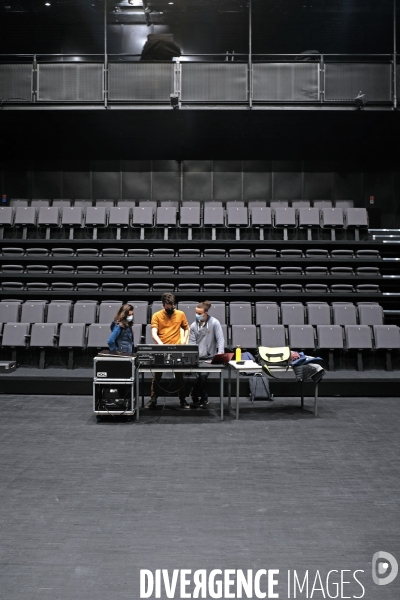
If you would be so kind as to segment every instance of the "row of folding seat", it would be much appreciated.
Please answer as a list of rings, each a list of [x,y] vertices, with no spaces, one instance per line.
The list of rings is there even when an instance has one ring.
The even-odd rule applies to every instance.
[[[356,305],[349,302],[334,302],[330,305],[325,302],[307,302],[305,306],[299,302],[283,302],[279,305],[275,302],[257,302],[253,305],[249,302],[214,302],[209,313],[223,324],[238,325],[316,325],[384,325],[384,312],[381,304],[370,302],[360,302]],[[99,304],[94,300],[78,300],[73,304],[71,300],[54,300],[50,302],[43,300],[29,300],[24,303],[18,300],[1,300],[0,305],[0,322],[51,323],[110,323],[121,305],[121,301],[103,301]],[[150,322],[152,314],[162,308],[161,301],[154,301],[151,306],[147,301],[128,300],[134,308],[134,323],[139,324],[146,324]],[[184,311],[189,322],[194,321],[196,302],[186,302],[178,303],[178,308]]]
[[[326,208],[262,207],[228,207],[225,212],[223,207],[205,205],[203,212],[196,206],[181,207],[180,211],[175,207],[170,206],[154,208],[149,206],[129,207],[119,207],[90,206],[85,209],[77,206],[71,207],[0,207],[0,227],[5,228],[67,228],[71,229],[88,227],[93,229],[111,227],[120,228],[161,228],[180,227],[188,229],[206,227],[213,229],[224,227],[240,229],[244,227],[288,229],[303,228],[307,229],[320,228],[332,231],[336,229],[357,229],[368,228],[368,216],[365,208]]]
[[[375,325],[371,328],[367,325],[319,325],[315,327],[311,325],[290,325],[286,328],[282,325],[232,325],[229,329],[223,325],[226,348],[240,346],[245,349],[254,350],[259,346],[280,347],[288,345],[295,350],[377,350],[382,349],[387,351],[400,349],[400,329],[395,325]],[[2,336],[2,347],[10,347],[15,349],[19,347],[60,348],[103,348],[107,346],[107,340],[110,334],[110,328],[108,324],[62,323],[28,323],[12,322],[0,325]],[[142,342],[144,337],[146,343],[152,343],[150,324],[145,327],[145,336],[142,324],[135,324],[133,331],[135,345]]]
[[[47,207],[52,206],[61,207],[76,206],[85,208],[89,206],[102,206],[106,207],[121,206],[130,206],[130,207],[151,205],[155,208],[165,206],[199,206],[205,203],[210,203],[216,206],[247,206],[251,208],[256,206],[285,207],[291,206],[297,208],[309,207],[326,208],[332,207],[345,208],[354,208],[354,200],[292,200],[242,200],[223,201],[209,200],[198,201],[188,200],[177,201],[171,200],[144,200],[122,199],[117,200],[109,199],[100,199],[96,200],[84,199],[56,199],[52,200],[48,199],[10,199],[10,206],[15,207],[21,206],[26,207],[30,206],[35,207]]]
[[[179,257],[213,257],[217,259],[230,258],[258,258],[267,260],[277,258],[290,259],[301,259],[301,258],[322,260],[327,259],[342,260],[350,260],[355,258],[371,260],[376,260],[381,258],[378,250],[370,249],[361,249],[354,251],[350,249],[334,249],[330,251],[324,249],[312,248],[304,250],[292,248],[278,250],[270,248],[257,248],[253,250],[248,248],[234,248],[227,250],[220,248],[207,248],[202,251],[198,248],[183,248],[177,249],[160,247],[151,249],[143,248],[132,248],[126,249],[113,247],[100,249],[96,248],[82,248],[60,247],[49,248],[35,247],[2,247],[1,252],[4,258],[25,257],[43,257],[52,256],[56,258],[63,257],[77,257],[96,258],[101,256],[122,258],[127,257],[145,258],[150,257],[164,257],[168,258]]]
[[[144,276],[175,275],[187,276],[212,275],[250,276],[308,276],[313,277],[328,276],[345,277],[356,276],[377,277],[381,275],[379,268],[371,266],[354,268],[345,266],[336,266],[329,269],[325,266],[309,266],[304,269],[299,266],[285,266],[280,268],[273,266],[257,266],[253,268],[243,265],[226,267],[218,265],[201,267],[196,265],[188,265],[175,267],[168,265],[156,265],[152,267],[140,265],[136,265],[125,267],[121,265],[80,265],[74,266],[70,265],[20,264],[4,264],[0,268],[3,273],[22,274],[39,274],[62,273],[66,275],[73,274],[100,274]]]
[[[161,293],[166,292],[189,293],[203,292],[208,293],[262,293],[266,294],[273,293],[311,293],[315,294],[326,293],[337,293],[344,294],[358,292],[356,293],[380,294],[382,289],[376,284],[362,284],[354,286],[350,284],[334,284],[330,286],[326,284],[308,284],[304,285],[292,283],[278,285],[272,284],[258,283],[254,285],[243,283],[232,284],[228,285],[212,282],[200,284],[196,283],[182,283],[174,284],[169,282],[148,284],[144,283],[130,283],[125,285],[119,282],[105,282],[101,283],[87,282],[74,283],[68,282],[31,282],[23,283],[19,281],[3,281],[0,288],[4,291],[77,291],[97,292],[101,291],[118,292],[154,292]]]

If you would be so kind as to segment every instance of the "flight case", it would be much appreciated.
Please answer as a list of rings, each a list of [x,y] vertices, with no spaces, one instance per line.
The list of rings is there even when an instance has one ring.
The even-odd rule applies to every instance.
[[[96,356],[94,360],[93,399],[93,409],[98,421],[104,416],[123,416],[132,417],[135,413],[136,409],[135,388],[134,384],[135,378],[135,358],[131,356]]]

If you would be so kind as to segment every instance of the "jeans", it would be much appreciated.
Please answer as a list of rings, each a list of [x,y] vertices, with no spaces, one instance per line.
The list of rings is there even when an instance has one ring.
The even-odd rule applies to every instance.
[[[209,373],[196,373],[197,379],[193,386],[191,393],[193,399],[197,399],[204,400],[208,399],[208,395],[206,390],[206,386],[207,380]]]
[[[185,389],[186,385],[184,374],[178,371],[174,371],[175,378],[169,381],[163,386],[165,390],[160,389],[160,383],[163,373],[159,372],[153,374],[153,377],[151,385],[151,399],[157,399],[160,394],[165,395],[169,393],[176,393],[181,401],[184,401],[186,397]]]

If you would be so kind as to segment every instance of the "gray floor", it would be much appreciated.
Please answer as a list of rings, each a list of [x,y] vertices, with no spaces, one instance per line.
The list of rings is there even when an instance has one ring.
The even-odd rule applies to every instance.
[[[310,592],[318,569],[327,598],[326,577],[330,569],[346,570],[343,597],[363,597],[369,600],[397,600],[400,596],[400,575],[388,586],[376,586],[371,579],[371,563],[374,552],[388,551],[400,560],[400,435],[400,401],[396,398],[380,399],[321,399],[319,419],[298,408],[298,399],[278,399],[272,404],[242,402],[241,420],[219,421],[216,400],[208,410],[180,411],[171,398],[164,409],[144,414],[140,424],[113,420],[97,423],[92,413],[91,397],[1,396],[0,597],[9,600],[135,600],[139,598],[139,569],[211,569],[279,569],[279,598],[287,598],[287,571],[296,570],[300,580],[308,569],[310,585],[309,595],[297,592],[297,598],[324,598],[321,591]],[[352,578],[355,570],[366,592]],[[335,597],[335,587],[330,588],[331,597]],[[312,400],[305,402],[311,410]]]

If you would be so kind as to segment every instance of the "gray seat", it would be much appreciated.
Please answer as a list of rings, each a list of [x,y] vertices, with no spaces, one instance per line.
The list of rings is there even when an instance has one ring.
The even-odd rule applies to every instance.
[[[341,259],[347,260],[352,259],[354,258],[354,254],[352,250],[342,249],[336,249],[331,251],[331,258],[334,259],[338,259],[343,260]]]
[[[21,291],[25,288],[24,287],[23,283],[19,282],[11,281],[3,281],[2,284],[2,289],[4,290],[8,290]]]
[[[254,251],[255,258],[260,258],[266,259],[270,258],[276,258],[278,252],[274,249],[266,248],[259,248]]]
[[[299,229],[307,229],[307,239],[312,241],[312,231],[319,228],[319,209],[312,207],[302,207],[297,209],[297,215],[298,225]]]
[[[72,202],[70,199],[53,199],[52,206],[60,208],[67,207],[71,206]]]
[[[328,285],[324,284],[316,284],[312,283],[314,284],[306,284],[304,290],[307,293],[313,293],[317,294],[322,293],[328,293],[329,290]]]
[[[309,200],[294,200],[290,203],[292,207],[297,209],[302,208],[307,208],[311,206],[311,204]]]
[[[71,318],[72,302],[63,302],[53,301],[48,305],[47,312],[47,323],[69,323]]]
[[[200,290],[200,284],[196,283],[179,283],[176,288],[178,292],[199,292]]]
[[[79,257],[84,256],[82,257],[89,258],[95,258],[99,256],[99,250],[95,248],[90,248],[86,247],[84,248],[77,248],[76,251],[76,255]]]
[[[381,291],[378,285],[374,284],[361,284],[356,286],[356,292],[359,293],[373,293],[373,294],[377,293],[381,293]]]
[[[354,201],[352,200],[336,200],[335,203],[335,207],[343,209],[352,208],[354,207]]]
[[[77,265],[76,270],[77,274],[83,274],[81,273],[87,274],[85,273],[98,274],[99,272],[99,267],[92,265]]]
[[[37,221],[38,227],[44,227],[48,228],[55,227],[60,227],[60,208],[52,206],[54,207],[43,207],[39,208]]]
[[[314,329],[312,325],[289,325],[288,329],[289,337],[289,344],[292,349],[294,348],[302,350],[307,349],[315,350],[316,341],[315,338],[315,333]]]
[[[226,228],[236,228],[236,239],[240,240],[240,228],[249,228],[249,217],[247,208],[243,206],[232,206],[227,203],[226,218]]]
[[[229,256],[234,258],[238,257],[242,258],[243,257],[251,257],[251,249],[247,248],[233,248],[229,250]]]
[[[60,328],[59,347],[76,348],[85,348],[86,344],[86,323],[63,323]]]
[[[0,227],[1,231],[4,227],[13,227],[14,223],[14,208],[13,208],[9,206],[1,206],[0,209]],[[3,237],[3,235],[1,232],[1,237]]]
[[[344,220],[346,228],[356,228],[354,229],[363,228],[368,228],[368,214],[366,208],[345,208],[344,211]]]
[[[332,201],[330,200],[314,200],[313,203],[313,207],[315,207],[319,209],[330,208],[332,208]]]
[[[116,258],[125,256],[125,250],[122,248],[103,248],[102,253],[103,257],[114,257]]]
[[[41,323],[45,322],[46,301],[27,301],[22,305],[21,314],[21,322],[26,323]]]
[[[317,348],[322,349],[344,349],[343,329],[340,325],[317,325]]]
[[[217,274],[223,275],[227,272],[226,271],[225,267],[218,265],[208,265],[203,267],[203,273],[205,276],[210,275],[219,275]]]
[[[267,302],[255,302],[255,315],[256,325],[264,325],[262,324],[271,325],[277,325],[279,322],[279,312],[278,305],[274,302],[275,303]]]
[[[381,258],[381,257],[378,250],[364,249],[362,250],[357,250],[356,253],[356,258],[372,260],[376,260]]]
[[[164,227],[164,239],[169,239],[167,234],[168,228],[177,226],[177,208],[173,206],[161,206],[157,208],[156,215],[156,227]]]
[[[27,283],[26,284],[26,290],[29,291],[48,291],[50,288],[50,284],[49,284],[45,282],[29,282]]]
[[[375,267],[359,267],[357,268],[356,269],[356,274],[357,276],[370,277],[379,277],[381,274],[379,268]]]
[[[97,310],[98,306],[96,302],[89,302],[77,301],[73,308],[73,314],[72,323],[94,323],[98,320],[96,318]]]
[[[93,201],[89,199],[76,199],[73,206],[82,208],[84,213],[86,212],[86,209],[93,206]]]
[[[132,326],[133,340],[133,345],[136,346],[141,343],[143,342],[143,328],[142,324],[138,323],[136,323]]]
[[[128,266],[127,271],[128,275],[134,276],[138,276],[139,277],[145,275],[149,275],[151,269],[147,266],[138,265]]]
[[[199,207],[201,206],[201,202],[200,201],[184,200],[181,202],[181,206],[184,207]]]
[[[183,301],[178,303],[178,309],[184,312],[189,323],[190,325],[195,319],[195,309],[198,303],[198,302]]]
[[[146,324],[148,321],[148,302],[144,301],[128,300],[128,304],[132,305],[134,310],[134,324]]]
[[[45,257],[49,255],[49,251],[47,248],[35,247],[30,247],[26,249],[26,253],[27,257]]]
[[[150,285],[149,284],[139,283],[131,283],[126,286],[127,291],[130,292],[144,292],[149,291],[150,287]]]
[[[175,288],[174,284],[172,283],[154,283],[152,287],[153,291],[162,293],[165,292],[173,292]]]
[[[161,247],[163,248],[154,248],[153,251],[153,256],[157,257],[158,256],[165,258],[163,257],[172,257],[176,254],[173,248],[165,248]]]
[[[332,314],[333,324],[338,325],[357,325],[357,318],[356,307],[351,303],[332,303]]]
[[[28,199],[11,199],[10,202],[10,207],[27,207],[29,206],[29,202]]]
[[[231,325],[231,343],[233,348],[239,346],[243,349],[256,349],[258,345],[257,340],[257,333],[256,326],[251,324],[247,325],[237,325]]]
[[[135,200],[131,200],[119,199],[118,201],[117,199],[116,206],[118,207],[131,209],[135,207],[136,206],[136,202]]]
[[[296,213],[296,209],[289,207],[275,207],[272,212],[273,223],[273,227],[277,229],[283,229],[284,233],[284,239],[287,240],[288,238],[288,229],[293,229],[297,227]]]
[[[233,208],[241,208],[245,207],[245,202],[240,200],[232,200],[230,201],[226,201],[225,206],[225,207],[227,210],[232,207]]]
[[[376,325],[383,325],[384,321],[384,315],[382,306],[376,303],[370,303],[372,304],[364,303],[359,303],[358,306],[359,323],[363,325],[367,325],[371,326]]]
[[[151,325],[149,324],[147,324],[145,328],[145,344],[155,344],[155,342],[152,337],[151,332]]]
[[[290,283],[288,284],[284,284],[280,285],[280,291],[284,293],[300,293],[304,290],[301,284],[296,284]]]
[[[190,256],[188,257],[195,256],[200,256],[201,253],[199,248],[183,248],[178,251],[179,256]]]
[[[320,211],[320,225],[322,229],[329,229],[331,232],[331,239],[334,240],[336,239],[335,234],[335,229],[341,229],[344,227],[344,223],[343,210],[340,208],[322,208]]]
[[[288,259],[295,258],[302,258],[303,256],[303,252],[299,249],[284,249],[280,251],[280,254],[281,258],[290,258]]]
[[[267,207],[267,201],[265,200],[249,200],[247,204],[249,211],[254,208],[257,207]]]
[[[251,267],[243,265],[244,266],[233,266],[229,267],[229,275],[247,277],[245,276],[251,275],[252,269],[251,271]]]
[[[2,340],[2,347],[28,347],[28,343],[30,331],[30,323],[19,322],[9,322],[4,324]]]
[[[140,235],[140,239],[144,239],[144,232],[145,228],[154,228],[154,215],[152,207],[148,206],[144,207],[140,206],[132,209],[132,227],[138,227],[141,231]]]
[[[11,273],[15,274],[17,273],[22,274],[24,271],[24,266],[22,265],[18,265],[10,264],[8,265],[3,265],[2,268],[2,272],[6,274]]]
[[[175,271],[174,267],[169,265],[157,265],[153,267],[153,274],[159,276],[174,275]]]
[[[19,206],[15,208],[15,213],[14,226],[23,228],[22,238],[26,240],[27,234],[27,228],[32,227],[30,228],[36,227],[37,211],[36,207],[26,207]]]
[[[157,201],[153,200],[139,200],[138,205],[139,207],[150,208],[151,208],[153,214],[155,214],[157,207]]]
[[[98,291],[99,289],[99,284],[91,282],[81,282],[76,284],[76,290],[79,291],[86,291],[91,292]]]
[[[150,309],[151,314],[151,318],[155,312],[157,312],[163,308],[162,302],[160,301],[154,301],[151,306],[151,311]]]
[[[344,325],[345,335],[345,343],[346,349],[372,349],[371,329],[366,325]]]
[[[281,323],[284,325],[303,325],[305,322],[305,317],[304,308],[303,304],[299,303],[281,302]]]
[[[107,210],[105,206],[96,206],[94,207],[87,207],[86,212],[85,223],[86,227],[90,227],[95,229],[99,227],[107,227]]]
[[[57,323],[49,323],[36,323],[32,325],[31,332],[30,343],[30,347],[39,347],[43,348],[48,347],[57,347],[58,331],[58,327]]]
[[[61,247],[59,248],[52,248],[51,252],[54,257],[62,257],[67,256],[71,257],[74,256],[75,252],[73,248],[67,248]]]
[[[72,274],[76,271],[72,265],[53,265],[52,270],[54,274],[62,273],[66,275]]]
[[[219,302],[213,301],[211,307],[209,311],[209,315],[212,316],[218,320],[221,324],[221,325],[225,325],[226,323],[226,307],[224,302]],[[227,340],[226,336],[224,340]]]
[[[21,305],[20,301],[5,301],[7,302],[2,301],[0,304],[0,323],[14,322],[18,322],[21,309]]]
[[[103,282],[101,285],[101,289],[104,291],[117,292],[115,291],[122,292],[123,292],[125,288],[124,284],[120,282]]]
[[[260,327],[260,342],[261,346],[274,347],[283,347],[287,345],[286,336],[286,331],[283,325],[266,324],[262,324]]]
[[[289,207],[289,202],[286,200],[271,200],[270,203],[270,207],[273,208],[285,208]]]
[[[140,248],[133,248],[127,250],[127,256],[130,257],[146,257],[150,255],[150,251],[148,249]]]
[[[216,227],[224,227],[224,208],[220,207],[211,206],[206,204],[204,207],[203,221],[204,227],[208,227],[211,228],[211,236],[212,240],[216,240]]]
[[[212,293],[215,292],[225,292],[225,284],[213,283],[204,283],[203,286],[203,291]]]
[[[310,266],[305,268],[305,274],[306,276],[315,277],[327,276],[328,274],[328,268],[324,266]]]
[[[179,207],[179,201],[175,200],[163,200],[161,201],[160,202],[160,207],[172,207],[176,209],[180,208]]]
[[[254,287],[255,292],[266,293],[272,292],[276,292],[277,290],[277,285],[275,284],[270,284],[260,283],[262,284],[257,283]]]
[[[307,310],[307,317],[308,324],[315,326],[320,325],[329,325],[331,322],[330,306],[325,302],[316,302],[314,303],[310,302],[306,304]]]
[[[234,293],[241,292],[245,292],[247,293],[252,291],[252,286],[251,284],[241,283],[238,283],[234,284],[230,284],[229,287],[229,291]]]
[[[74,284],[69,282],[52,282],[51,286],[54,292],[55,291],[72,291],[74,287]]]
[[[353,293],[354,289],[352,285],[348,284],[333,284],[330,289],[332,293]]]
[[[110,199],[98,199],[96,200],[95,201],[95,206],[98,207],[103,207],[107,209],[114,207],[114,200]]]
[[[88,326],[88,331],[87,348],[102,348],[107,347],[107,341],[110,335],[110,327],[109,323],[93,323]]]
[[[188,275],[199,275],[200,273],[200,267],[195,265],[189,265],[185,266],[179,266],[178,269],[178,274],[183,276]]]
[[[400,331],[398,326],[394,325],[374,325],[373,328],[375,345],[375,349],[386,349],[384,350],[400,349]]]
[[[125,273],[125,270],[123,266],[119,265],[103,265],[101,269],[104,274],[109,274],[111,275],[116,274],[120,275]]]
[[[247,325],[252,324],[252,308],[250,302],[231,302],[229,305],[229,321],[231,325]]]
[[[39,274],[45,274],[49,273],[49,268],[47,265],[37,264],[28,264],[26,268],[26,272],[28,273]]]
[[[180,210],[179,223],[180,227],[190,228],[195,227],[201,227],[201,222],[200,205],[198,206],[182,206]]]
[[[71,227],[69,228],[78,227],[83,227],[83,211],[82,207],[75,206],[73,207],[63,207],[61,210],[61,225],[64,227]]]
[[[224,249],[216,248],[206,248],[204,251],[204,256],[213,256],[224,257],[226,256],[226,252]]]
[[[354,275],[354,271],[351,267],[339,266],[337,267],[333,267],[329,270],[332,276],[345,277],[353,277]]]
[[[324,249],[307,249],[305,252],[305,258],[320,259],[327,259],[329,258],[329,254],[328,250]]]

